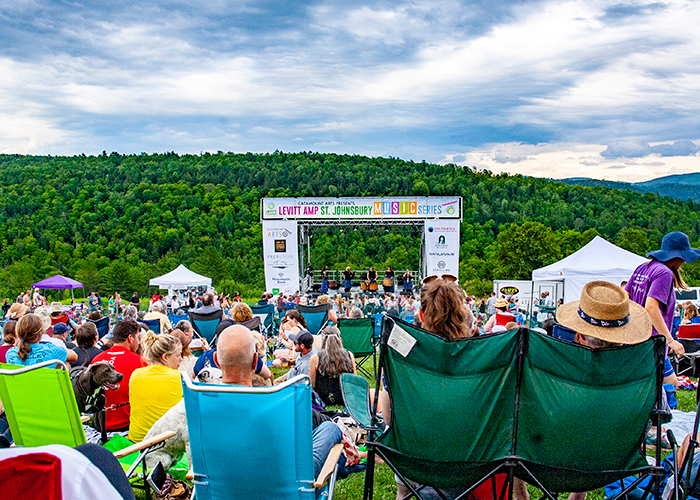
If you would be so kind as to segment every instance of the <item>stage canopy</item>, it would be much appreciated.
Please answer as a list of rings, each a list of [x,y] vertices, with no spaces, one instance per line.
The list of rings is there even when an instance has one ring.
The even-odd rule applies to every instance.
[[[54,276],[46,279],[33,284],[32,287],[38,289],[68,289],[83,288],[83,284],[77,281],[70,278],[59,275]]]
[[[203,286],[210,286],[212,282],[212,279],[193,272],[181,264],[174,270],[164,275],[150,280],[149,285],[158,287],[164,289],[183,289],[188,287]]]
[[[632,273],[641,263],[648,262],[645,258],[621,248],[609,242],[600,236],[596,237],[579,250],[559,261],[539,269],[533,270],[532,275],[532,281],[563,281],[564,289],[564,303],[579,300],[584,285],[589,282],[599,280],[607,281],[619,285],[623,281],[629,280]]]

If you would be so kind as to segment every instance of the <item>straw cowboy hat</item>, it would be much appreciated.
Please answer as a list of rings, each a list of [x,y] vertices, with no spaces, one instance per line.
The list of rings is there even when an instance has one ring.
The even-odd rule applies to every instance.
[[[6,315],[7,318],[13,320],[17,320],[28,312],[28,308],[22,304],[18,303],[13,303],[8,311]]]
[[[645,255],[648,257],[652,257],[662,262],[666,262],[674,258],[680,257],[685,262],[693,262],[700,257],[700,250],[691,247],[688,236],[684,233],[680,232],[672,232],[664,235],[662,242],[661,249],[656,251],[650,252]]]
[[[55,312],[62,313],[63,311],[63,307],[61,303],[62,302],[51,302],[49,312],[52,313],[57,313]]]
[[[49,309],[48,307],[40,307],[35,310],[35,314],[42,320],[43,324],[44,331],[48,330],[51,326],[51,319]]]
[[[495,308],[508,308],[509,306],[509,304],[507,300],[501,297],[497,299],[494,305]]]
[[[627,294],[621,287],[605,281],[595,281],[584,285],[580,300],[564,304],[557,310],[556,317],[560,324],[581,334],[596,338],[613,343],[632,344],[643,342],[651,337],[652,329],[651,318],[644,308],[629,299]]]

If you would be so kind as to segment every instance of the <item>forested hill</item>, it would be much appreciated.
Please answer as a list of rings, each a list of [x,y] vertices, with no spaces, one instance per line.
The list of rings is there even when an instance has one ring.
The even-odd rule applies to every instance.
[[[558,179],[557,181],[571,185],[590,186],[600,186],[625,190],[631,190],[646,193],[654,193],[661,196],[667,196],[678,199],[685,200],[692,200],[700,203],[700,173],[690,173],[688,174],[679,174],[666,176],[643,182],[631,183],[591,179],[589,178],[574,178]]]
[[[657,248],[664,233],[675,229],[687,232],[695,244],[700,237],[700,204],[599,187],[584,187],[519,176],[498,175],[452,165],[444,166],[386,158],[310,153],[285,154],[277,152],[263,155],[226,153],[180,156],[176,154],[76,156],[68,157],[0,155],[0,294],[11,298],[34,281],[59,272],[83,281],[88,289],[98,289],[104,293],[146,291],[148,280],[183,263],[195,271],[212,277],[217,288],[254,295],[264,288],[259,201],[264,196],[348,196],[461,195],[464,201],[460,277],[470,291],[483,294],[493,278],[527,278],[533,268],[548,264],[579,248],[597,234],[639,254]],[[376,228],[371,231],[314,231],[311,260],[316,268],[368,267],[404,269],[418,266],[419,234],[410,229]],[[697,277],[695,267],[688,268],[691,281]]]

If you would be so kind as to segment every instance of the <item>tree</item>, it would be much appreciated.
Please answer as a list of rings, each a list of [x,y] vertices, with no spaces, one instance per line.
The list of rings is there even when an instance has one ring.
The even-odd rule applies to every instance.
[[[533,270],[556,261],[559,251],[555,240],[553,231],[548,227],[538,222],[527,221],[520,225],[512,224],[498,235],[495,245],[494,279],[530,279]]]

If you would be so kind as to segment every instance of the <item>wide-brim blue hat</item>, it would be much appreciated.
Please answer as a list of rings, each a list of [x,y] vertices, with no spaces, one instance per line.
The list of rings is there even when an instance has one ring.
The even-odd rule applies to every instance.
[[[691,247],[688,236],[684,233],[680,232],[672,232],[665,235],[662,241],[661,249],[659,250],[647,253],[646,257],[651,257],[662,262],[666,262],[674,258],[680,257],[686,262],[693,262],[700,257],[700,250]]]

